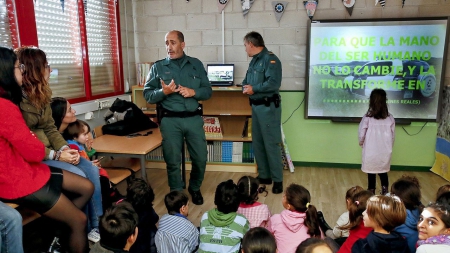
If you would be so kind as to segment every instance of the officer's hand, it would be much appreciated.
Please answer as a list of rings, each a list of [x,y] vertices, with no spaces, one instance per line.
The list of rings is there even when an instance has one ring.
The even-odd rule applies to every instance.
[[[178,93],[181,95],[186,98],[188,97],[192,97],[195,96],[195,90],[185,87],[184,88],[181,84],[180,86],[179,84]]]
[[[243,88],[243,94],[251,95],[255,94],[254,93],[253,89],[251,85],[244,85]]]
[[[168,95],[172,93],[177,92],[178,89],[177,88],[175,83],[173,79],[171,81],[167,86],[162,79],[160,80],[164,95]]]

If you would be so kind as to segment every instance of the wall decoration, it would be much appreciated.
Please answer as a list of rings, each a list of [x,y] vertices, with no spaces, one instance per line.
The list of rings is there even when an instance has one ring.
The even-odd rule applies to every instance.
[[[288,2],[274,1],[273,0],[272,4],[277,22],[279,22],[287,6]]]
[[[243,13],[244,18],[247,14],[248,14],[249,10],[254,2],[256,0],[241,0],[242,7]]]
[[[405,1],[406,0],[402,0],[402,9],[404,7]]]
[[[308,17],[312,20],[317,6],[319,1],[320,0],[306,0],[308,1],[303,1],[305,7],[307,12]]]
[[[386,0],[385,2],[385,0],[375,0],[375,5],[379,4],[378,3],[378,1],[383,8],[385,5]]]
[[[346,8],[348,13],[349,13],[350,17],[352,14],[353,8],[356,0],[343,0],[343,3]]]
[[[219,13],[221,13],[229,1],[227,0],[218,0],[218,7]]]

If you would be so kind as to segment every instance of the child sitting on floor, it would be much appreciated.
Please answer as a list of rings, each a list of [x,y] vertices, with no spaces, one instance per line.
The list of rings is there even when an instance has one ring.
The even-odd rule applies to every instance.
[[[269,219],[268,230],[274,234],[277,244],[278,251],[285,253],[294,253],[299,243],[311,237],[321,238],[322,234],[319,225],[316,207],[311,204],[311,197],[309,191],[303,186],[296,184],[290,184],[285,191],[282,200],[282,204],[285,209],[279,214],[275,214]]]
[[[371,197],[367,202],[367,207],[363,214],[364,225],[367,227],[373,228],[373,231],[368,234],[366,238],[357,240],[352,248],[352,253],[376,253],[380,252],[387,253],[410,253],[407,240],[398,233],[394,231],[394,228],[404,223],[406,218],[406,208],[398,196],[389,196],[377,195]]]
[[[345,198],[346,202],[347,211],[340,215],[333,229],[326,230],[325,235],[326,233],[326,236],[334,240],[340,246],[345,242],[349,235],[349,229],[341,229],[341,227],[343,227],[349,224],[349,211],[348,211],[350,207],[352,202],[352,198],[358,193],[364,190],[361,186],[354,186],[347,190]],[[321,228],[323,229],[322,225]]]
[[[127,190],[126,200],[131,203],[133,207],[137,213],[139,218],[138,229],[139,227],[139,233],[136,241],[130,250],[130,253],[139,253],[141,252],[156,253],[157,251],[155,243],[155,235],[157,231],[156,223],[158,222],[159,218],[155,211],[153,207],[153,203],[155,196],[153,190],[147,182],[140,178],[134,178],[129,184]]]
[[[201,219],[200,230],[200,243],[198,252],[201,253],[205,252],[230,253],[237,253],[240,251],[241,241],[248,230],[250,226],[248,220],[242,215],[236,213],[240,203],[238,189],[236,184],[234,184],[232,180],[228,180],[219,184],[216,189],[214,202],[217,207],[204,213]]]
[[[127,252],[136,240],[138,234],[138,230],[137,226],[138,222],[138,216],[131,204],[125,201],[119,203],[114,205],[107,209],[101,218],[100,225],[100,233],[101,237],[100,241],[94,244],[89,253],[106,253]]]
[[[172,191],[165,196],[164,200],[168,213],[162,216],[159,222],[158,232],[156,232],[155,241],[156,246],[159,253],[170,253],[174,252],[183,253],[190,253],[195,251],[198,247],[199,235],[198,229],[187,218],[189,211],[189,200],[187,195],[181,191]]]
[[[417,225],[419,231],[420,231],[417,244],[418,244],[417,253],[425,253],[446,252],[450,252],[450,206],[442,203],[431,203],[423,210],[420,216],[419,221]]]
[[[258,193],[262,193],[265,189],[259,187],[259,180],[250,176],[243,176],[238,182],[238,188],[241,202],[240,203],[237,213],[244,215],[250,223],[250,228],[257,227],[265,227],[268,221],[271,216],[271,213],[267,205],[257,202],[258,198]]]
[[[354,195],[350,202],[348,207],[349,213],[349,222],[346,226],[341,226],[340,229],[345,230],[349,230],[349,236],[342,245],[337,253],[350,253],[354,243],[359,239],[366,238],[368,234],[372,231],[372,228],[366,227],[362,218],[362,214],[366,209],[366,204],[368,199],[373,195],[372,191],[364,190]]]

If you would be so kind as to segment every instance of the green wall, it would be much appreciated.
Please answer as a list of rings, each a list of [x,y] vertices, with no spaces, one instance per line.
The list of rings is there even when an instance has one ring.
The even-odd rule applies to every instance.
[[[358,123],[335,123],[328,120],[304,119],[305,105],[305,101],[301,106],[283,126],[292,161],[296,164],[312,163],[310,164],[322,163],[343,164],[343,167],[356,167],[353,165],[361,163],[361,149],[358,144]],[[411,166],[414,167],[427,167],[431,168],[434,162],[434,154],[436,141],[437,123],[428,123],[420,133],[414,136],[409,136],[403,131],[402,126],[396,126],[396,135],[391,164],[397,167]],[[282,100],[282,122],[284,122],[299,105],[305,95],[305,92],[281,92]],[[411,135],[417,133],[424,124],[424,122],[413,122],[412,124],[404,127]]]

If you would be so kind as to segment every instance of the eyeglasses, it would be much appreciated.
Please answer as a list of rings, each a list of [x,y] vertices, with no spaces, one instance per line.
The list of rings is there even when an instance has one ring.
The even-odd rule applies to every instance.
[[[51,65],[50,64],[46,64],[45,67],[46,68],[50,69],[51,67]]]
[[[19,68],[19,69],[21,72],[23,74],[25,70],[25,65],[23,64],[18,64],[20,65],[14,68]]]

